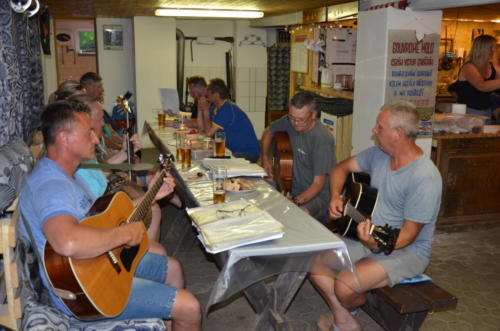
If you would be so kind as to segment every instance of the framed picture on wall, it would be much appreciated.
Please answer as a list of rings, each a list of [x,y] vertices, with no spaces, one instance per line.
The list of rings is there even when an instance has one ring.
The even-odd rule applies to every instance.
[[[77,32],[76,48],[77,54],[82,55],[94,55],[96,54],[95,31],[86,29],[78,29]]]
[[[103,25],[103,41],[105,50],[123,50],[123,27],[120,25]]]

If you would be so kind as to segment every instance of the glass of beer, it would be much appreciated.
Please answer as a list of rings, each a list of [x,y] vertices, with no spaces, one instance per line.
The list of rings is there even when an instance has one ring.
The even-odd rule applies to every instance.
[[[224,186],[224,182],[227,177],[227,169],[224,167],[216,167],[211,170],[211,174],[213,187],[213,202],[216,203],[221,203],[225,202],[226,194],[226,192]]]
[[[182,143],[186,138],[186,133],[182,132],[175,132],[176,146],[176,159],[178,162],[182,162]]]
[[[162,128],[165,127],[165,114],[163,110],[161,109],[156,109],[155,112],[157,116],[158,123],[158,127]]]
[[[184,135],[184,137],[181,142],[181,161],[182,169],[185,170],[189,169],[191,166],[191,148],[192,150],[191,140]]]
[[[221,157],[225,155],[226,140],[226,136],[225,132],[221,131],[216,131],[215,134],[214,138],[215,144],[215,156],[217,157]]]

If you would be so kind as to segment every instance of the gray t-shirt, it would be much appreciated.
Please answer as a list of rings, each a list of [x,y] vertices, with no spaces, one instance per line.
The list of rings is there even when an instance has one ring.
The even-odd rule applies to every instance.
[[[390,168],[391,157],[376,146],[363,151],[355,156],[358,164],[362,170],[371,174],[371,186],[379,190],[379,198],[372,216],[372,222],[377,225],[387,224],[400,229],[405,219],[411,221],[425,224],[418,236],[408,247],[424,259],[430,259],[433,235],[437,217],[440,207],[442,188],[442,181],[440,173],[432,161],[424,155],[402,168],[394,171]]]
[[[318,197],[323,201],[328,202],[330,197],[329,188],[329,175],[335,164],[335,145],[334,140],[330,132],[317,120],[313,128],[306,132],[296,132],[291,125],[286,116],[284,116],[271,124],[269,128],[271,132],[287,132],[289,136],[293,154],[293,168],[292,173],[293,177],[292,186],[292,194],[294,197],[305,191],[313,182],[314,176],[319,175],[327,175],[326,181],[324,186]]]

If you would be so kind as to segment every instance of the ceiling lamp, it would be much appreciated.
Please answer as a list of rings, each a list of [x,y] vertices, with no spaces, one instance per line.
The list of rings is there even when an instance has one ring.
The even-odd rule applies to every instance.
[[[155,10],[155,16],[181,17],[193,17],[216,18],[248,18],[246,19],[255,18],[260,18],[264,16],[263,12],[261,11],[236,10],[232,10],[192,9],[171,9],[161,8]]]

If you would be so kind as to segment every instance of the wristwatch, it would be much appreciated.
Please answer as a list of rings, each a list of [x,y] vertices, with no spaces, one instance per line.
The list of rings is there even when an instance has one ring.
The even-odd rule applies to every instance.
[[[292,200],[297,206],[301,206],[302,205],[297,199],[297,197],[293,197]]]

